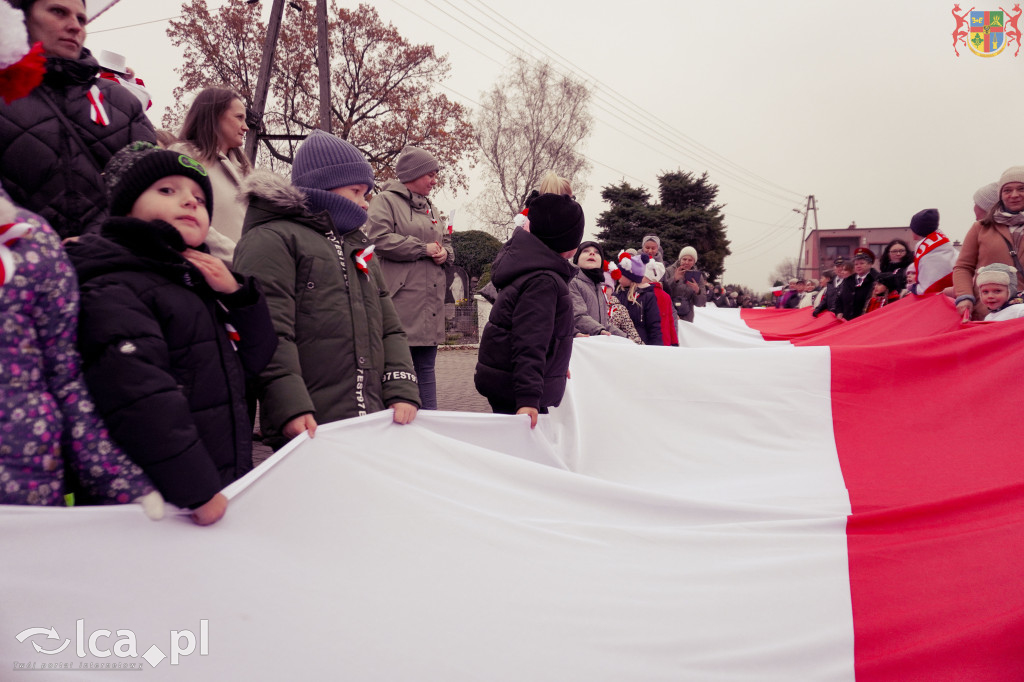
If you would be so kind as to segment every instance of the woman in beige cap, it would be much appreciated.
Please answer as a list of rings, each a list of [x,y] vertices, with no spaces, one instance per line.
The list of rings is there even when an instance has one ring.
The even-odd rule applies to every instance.
[[[1024,166],[1016,166],[1005,170],[999,181],[999,199],[982,219],[974,223],[964,239],[959,257],[953,269],[953,284],[957,308],[965,321],[982,319],[989,311],[978,302],[974,284],[975,273],[978,268],[996,263],[1000,263],[1017,268],[1017,290],[1024,290],[1024,275],[1021,270],[1019,253],[1024,239]]]
[[[702,272],[695,267],[698,259],[697,251],[691,246],[686,246],[681,251],[676,263],[669,267],[663,280],[663,285],[672,298],[679,318],[689,322],[693,322],[694,316],[694,307],[704,307],[706,303],[706,281]]]
[[[387,286],[407,336],[417,376],[423,409],[436,409],[436,383],[434,370],[437,348],[445,339],[445,306],[446,276],[443,268],[454,261],[451,236],[428,195],[437,183],[439,165],[435,157],[425,150],[412,146],[403,149],[395,168],[398,179],[386,182],[377,196],[371,201],[366,231],[375,247]]]

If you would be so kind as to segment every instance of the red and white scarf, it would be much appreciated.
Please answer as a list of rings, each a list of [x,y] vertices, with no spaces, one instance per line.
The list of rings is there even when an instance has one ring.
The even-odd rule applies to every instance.
[[[32,225],[26,222],[10,223],[0,226],[0,286],[8,284],[13,277],[15,270],[14,258],[11,248],[19,239],[31,233]]]
[[[110,125],[110,119],[104,104],[104,95],[95,83],[90,89],[86,96],[90,103],[90,117],[93,122],[104,127]]]

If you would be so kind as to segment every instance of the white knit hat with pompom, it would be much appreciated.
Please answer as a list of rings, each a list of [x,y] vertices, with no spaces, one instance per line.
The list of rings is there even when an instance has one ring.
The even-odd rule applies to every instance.
[[[0,2],[0,69],[5,69],[21,60],[30,50],[28,33],[24,23],[24,14],[19,10],[15,9],[6,2]]]

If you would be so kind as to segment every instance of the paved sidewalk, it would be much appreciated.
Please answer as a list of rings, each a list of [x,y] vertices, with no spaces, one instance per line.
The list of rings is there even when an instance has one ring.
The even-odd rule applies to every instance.
[[[488,402],[476,391],[473,381],[473,376],[478,352],[476,348],[461,348],[449,350],[438,350],[436,366],[438,409],[445,411],[481,412],[487,413],[491,412]]]

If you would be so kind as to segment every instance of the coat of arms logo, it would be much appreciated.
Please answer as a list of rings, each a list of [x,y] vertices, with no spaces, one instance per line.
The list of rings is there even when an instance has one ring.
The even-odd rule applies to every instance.
[[[1019,55],[1022,34],[1017,25],[1022,13],[1020,4],[1015,4],[1012,13],[1001,7],[997,10],[976,10],[972,8],[964,13],[959,4],[955,4],[952,13],[956,26],[953,33],[953,45],[956,56],[960,56],[957,44],[966,46],[975,54],[982,57],[994,57],[1006,50],[1011,44],[1016,43],[1015,57]]]

